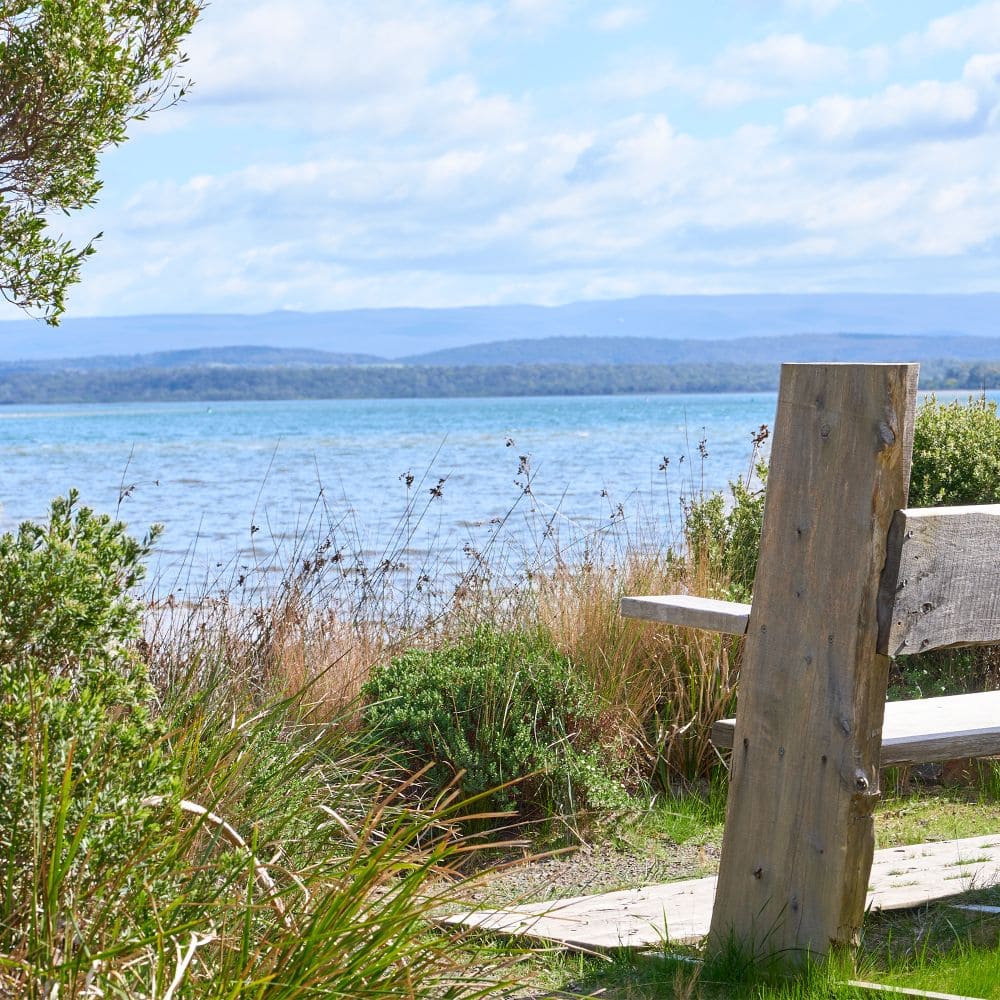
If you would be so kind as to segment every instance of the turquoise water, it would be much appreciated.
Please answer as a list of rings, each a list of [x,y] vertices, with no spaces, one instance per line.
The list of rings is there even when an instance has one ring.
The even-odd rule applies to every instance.
[[[718,487],[747,472],[753,431],[774,419],[773,393],[636,397],[559,397],[486,399],[175,403],[13,407],[0,409],[0,531],[45,513],[49,498],[76,486],[88,506],[119,513],[138,533],[155,521],[165,525],[153,570],[165,587],[223,566],[261,567],[300,538],[335,528],[346,549],[373,560],[386,553],[412,569],[432,556],[458,563],[499,531],[508,545],[532,547],[547,530],[550,541],[598,535],[614,522],[638,524],[667,541],[675,529],[682,495]]]

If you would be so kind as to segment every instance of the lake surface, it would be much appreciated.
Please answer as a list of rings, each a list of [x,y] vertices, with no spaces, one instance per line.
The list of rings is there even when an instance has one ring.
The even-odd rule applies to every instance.
[[[76,486],[87,506],[118,513],[139,534],[155,521],[165,525],[152,570],[162,589],[202,586],[207,573],[270,570],[291,558],[296,545],[333,531],[346,552],[373,561],[389,557],[409,574],[433,559],[456,565],[480,552],[497,533],[508,548],[531,550],[536,545],[577,547],[611,529],[643,532],[645,539],[666,544],[676,533],[682,497],[717,488],[748,472],[753,432],[774,420],[775,395],[761,393],[675,396],[121,404],[0,408],[0,530],[11,530],[21,519],[43,517],[50,498]]]

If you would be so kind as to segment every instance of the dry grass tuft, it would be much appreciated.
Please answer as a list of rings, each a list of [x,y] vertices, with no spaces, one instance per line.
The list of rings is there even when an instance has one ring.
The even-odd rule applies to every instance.
[[[712,723],[733,711],[741,643],[735,638],[621,618],[618,608],[622,596],[682,593],[716,596],[725,590],[723,581],[713,580],[708,564],[661,553],[629,549],[619,561],[575,567],[563,565],[549,573],[532,576],[535,613],[558,649],[589,673],[615,726],[645,753],[653,772],[663,785],[708,777],[718,758],[708,739]]]

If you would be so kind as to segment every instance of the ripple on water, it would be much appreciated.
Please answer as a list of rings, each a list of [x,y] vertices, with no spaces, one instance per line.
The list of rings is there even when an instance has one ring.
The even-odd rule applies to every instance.
[[[486,538],[497,529],[493,519],[505,518],[504,535],[531,549],[553,515],[563,532],[600,530],[610,517],[610,500],[639,505],[661,515],[676,511],[678,495],[691,481],[687,462],[678,475],[676,456],[693,451],[705,427],[710,457],[706,466],[705,489],[720,488],[746,470],[751,430],[773,420],[774,396],[661,397],[651,400],[594,397],[550,399],[317,401],[222,404],[171,404],[23,409],[0,413],[6,429],[0,429],[0,522],[45,514],[49,498],[77,485],[84,504],[114,511],[121,482],[137,484],[120,511],[138,530],[155,521],[166,524],[157,559],[165,579],[187,560],[209,565],[236,558],[248,565],[275,558],[273,540],[285,552],[308,532],[335,527],[347,554],[363,548],[367,560],[404,549],[407,564],[440,557],[461,565],[463,542]],[[522,496],[516,481],[519,455],[529,455],[536,498]],[[442,499],[432,501],[428,491],[442,475],[449,477]],[[664,455],[674,456],[667,479],[655,472]],[[417,476],[410,491],[398,477],[408,469]],[[248,546],[251,520],[263,529]],[[312,522],[321,482],[326,488]]]

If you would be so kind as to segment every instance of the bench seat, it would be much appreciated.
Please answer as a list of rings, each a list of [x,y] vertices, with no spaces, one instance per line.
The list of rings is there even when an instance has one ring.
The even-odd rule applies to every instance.
[[[1000,691],[904,701],[888,701],[885,708],[881,761],[882,766],[909,763],[935,762],[959,758],[1000,755]],[[718,722],[712,727],[712,740],[715,747],[731,749],[734,741],[735,719],[726,719]]]

